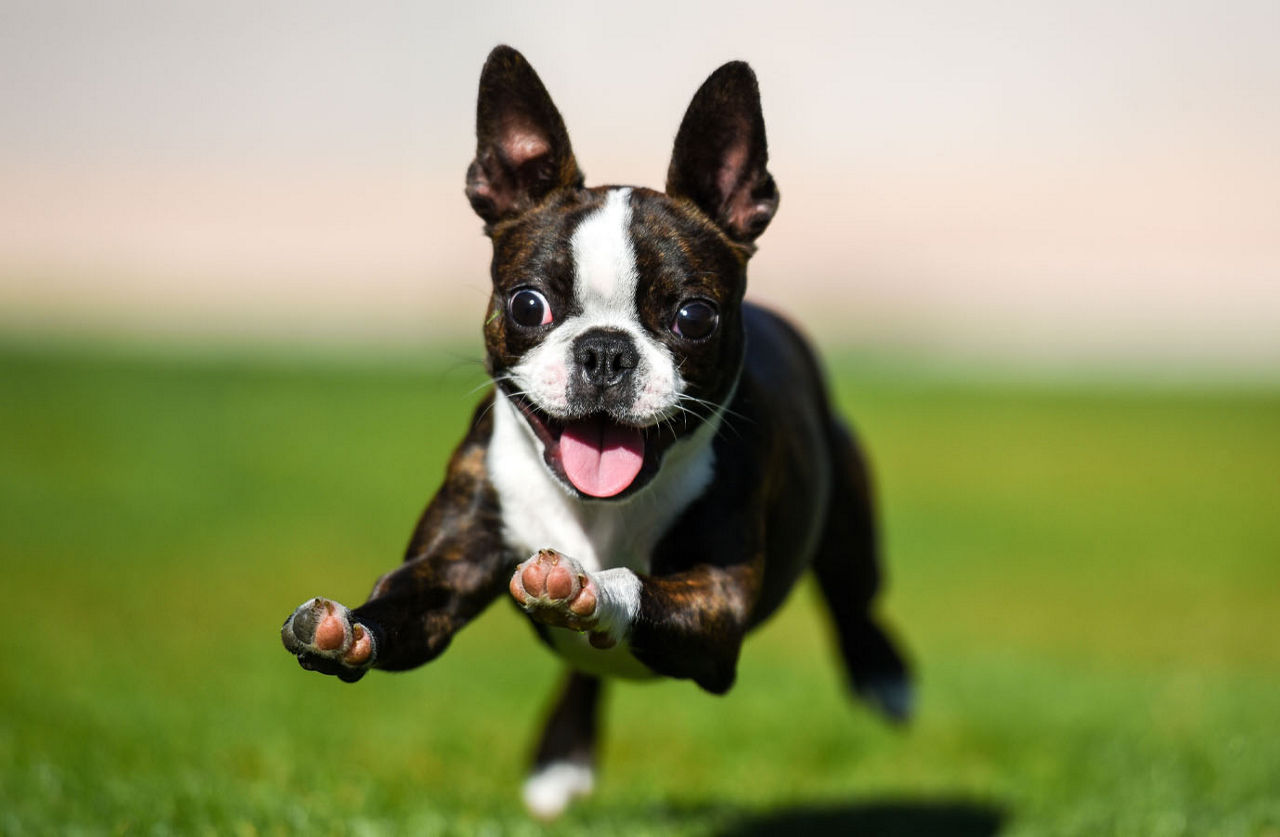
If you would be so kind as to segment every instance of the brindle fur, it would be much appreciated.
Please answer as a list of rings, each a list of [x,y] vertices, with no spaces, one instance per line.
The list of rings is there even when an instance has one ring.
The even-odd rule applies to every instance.
[[[476,410],[469,432],[451,458],[443,485],[422,514],[408,547],[403,565],[379,578],[367,602],[351,611],[353,618],[372,632],[377,647],[377,668],[402,671],[426,663],[444,651],[453,635],[500,595],[519,557],[503,543],[501,515],[497,496],[486,475],[484,459],[492,427],[489,397]]]

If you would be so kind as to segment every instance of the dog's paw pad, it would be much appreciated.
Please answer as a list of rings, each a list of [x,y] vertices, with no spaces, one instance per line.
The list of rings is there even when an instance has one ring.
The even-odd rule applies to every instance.
[[[342,656],[342,661],[350,666],[360,666],[367,665],[373,656],[373,635],[362,625],[358,623],[351,626],[351,645]]]
[[[578,630],[590,630],[595,625],[598,599],[597,585],[576,561],[553,550],[543,549],[518,566],[510,582],[510,594],[531,616],[546,624]]]
[[[285,648],[296,656],[303,668],[336,675],[345,680],[357,680],[373,661],[375,648],[372,635],[366,626],[353,620],[349,610],[341,604],[325,598],[317,597],[299,606],[281,628],[281,637]]]
[[[316,649],[324,651],[333,651],[341,649],[343,645],[347,643],[347,635],[348,627],[343,619],[336,614],[331,604],[321,616],[314,629],[312,643]]]

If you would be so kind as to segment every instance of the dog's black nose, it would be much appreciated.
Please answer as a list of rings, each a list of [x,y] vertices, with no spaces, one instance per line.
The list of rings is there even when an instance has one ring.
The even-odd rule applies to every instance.
[[[573,351],[574,360],[582,377],[587,383],[600,388],[614,387],[627,380],[639,362],[638,352],[631,337],[624,332],[604,329],[594,329],[583,334],[574,342]]]

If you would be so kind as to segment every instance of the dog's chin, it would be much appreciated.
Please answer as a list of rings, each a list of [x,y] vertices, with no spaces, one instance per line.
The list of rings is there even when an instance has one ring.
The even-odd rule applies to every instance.
[[[542,446],[544,463],[555,478],[581,498],[602,501],[615,501],[631,497],[644,488],[657,473],[666,450],[681,436],[681,429],[667,422],[638,426],[617,420],[603,411],[579,418],[561,418],[550,415],[521,395],[506,392],[507,399],[515,405]]]

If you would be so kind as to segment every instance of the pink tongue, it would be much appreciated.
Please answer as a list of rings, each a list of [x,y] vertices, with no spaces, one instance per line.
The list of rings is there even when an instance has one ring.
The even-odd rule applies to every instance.
[[[644,446],[642,433],[637,429],[598,419],[567,424],[559,440],[561,461],[567,477],[577,489],[587,495],[597,497],[612,497],[624,491],[635,479],[643,466]]]

